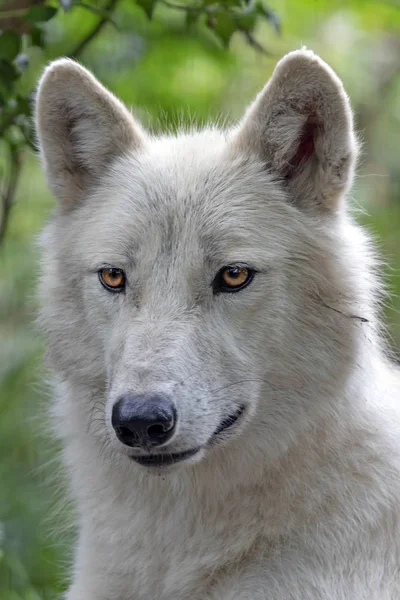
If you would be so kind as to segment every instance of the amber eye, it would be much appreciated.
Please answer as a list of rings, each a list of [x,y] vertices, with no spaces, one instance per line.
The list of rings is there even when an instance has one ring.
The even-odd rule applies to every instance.
[[[247,286],[253,279],[255,271],[246,265],[240,264],[223,267],[218,273],[213,283],[213,289],[214,293],[229,292],[235,292],[240,290]]]
[[[104,287],[110,291],[115,292],[119,292],[123,290],[125,286],[125,276],[124,272],[120,269],[112,267],[107,267],[99,270],[98,273],[100,281]]]

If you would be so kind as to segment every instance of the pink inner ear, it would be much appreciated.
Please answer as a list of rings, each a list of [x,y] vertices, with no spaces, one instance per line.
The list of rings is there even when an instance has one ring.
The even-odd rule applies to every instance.
[[[296,152],[289,162],[288,171],[286,176],[290,178],[299,167],[307,162],[314,152],[315,145],[314,141],[317,134],[318,125],[314,117],[309,117],[303,127]]]

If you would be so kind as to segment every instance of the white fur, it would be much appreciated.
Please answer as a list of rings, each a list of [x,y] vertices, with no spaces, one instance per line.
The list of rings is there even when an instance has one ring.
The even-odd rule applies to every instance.
[[[380,289],[369,241],[349,216],[343,197],[351,184],[356,152],[350,105],[338,77],[314,53],[304,50],[287,55],[238,126],[228,131],[211,129],[154,139],[144,133],[125,108],[82,67],[66,59],[50,64],[39,85],[37,101],[38,140],[49,184],[59,201],[59,210],[43,234],[44,247],[41,325],[48,335],[48,357],[55,374],[54,426],[62,439],[79,517],[79,539],[68,600],[397,600],[400,596],[400,455],[399,372],[385,357],[377,313]],[[175,453],[201,445],[201,451],[190,460],[160,470],[139,466],[129,457],[138,452],[117,442],[109,419],[115,399],[126,393],[163,392],[173,396],[180,424],[167,449]],[[259,271],[249,287],[235,294],[213,295],[210,283],[221,266],[245,261]],[[124,269],[128,282],[125,294],[112,294],[101,287],[96,273],[105,264]],[[217,439],[212,436],[221,421],[243,404],[247,405],[244,417]]]

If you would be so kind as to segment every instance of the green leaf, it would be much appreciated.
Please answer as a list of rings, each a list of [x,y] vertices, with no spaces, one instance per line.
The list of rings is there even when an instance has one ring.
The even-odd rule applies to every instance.
[[[42,48],[44,47],[44,34],[43,30],[38,27],[33,27],[30,33],[31,46],[36,46]]]
[[[27,21],[35,23],[38,22],[44,22],[48,21],[54,17],[58,9],[54,7],[45,5],[40,5],[36,6],[32,6],[24,17]]]
[[[20,123],[10,126],[4,134],[4,138],[12,149],[17,149],[25,145],[26,139],[21,127]]]
[[[236,16],[237,22],[237,26],[241,31],[250,32],[254,30],[256,23],[258,14],[257,5],[249,3],[248,7]]]
[[[0,80],[0,106],[3,107],[6,105],[7,98],[9,98],[11,92],[9,88]],[[0,123],[1,125],[3,119],[1,117],[0,119]]]
[[[152,17],[155,6],[157,0],[136,0],[136,2],[145,12],[148,18],[151,19]]]
[[[21,40],[20,36],[11,30],[7,30],[0,34],[0,59],[5,59],[11,61],[17,56],[20,50],[21,46]]]
[[[9,100],[13,93],[14,87],[14,83],[19,77],[19,73],[15,68],[13,64],[4,59],[0,59],[0,95],[2,98],[2,102],[4,103]]]
[[[31,105],[32,103],[30,98],[29,97],[25,97],[17,96],[18,113],[23,115],[30,116],[31,112]]]
[[[190,27],[196,23],[199,19],[201,13],[200,11],[196,11],[188,10],[186,13],[186,23],[187,27]]]
[[[281,33],[281,22],[279,16],[273,11],[267,7],[260,3],[257,8],[259,13],[268,21],[278,35]]]
[[[231,38],[233,34],[237,29],[237,24],[235,19],[231,14],[221,13],[213,16],[213,18],[207,21],[207,25],[215,32],[222,42],[225,48],[229,47],[229,43]]]
[[[0,59],[0,81],[9,89],[11,89],[13,82],[19,78],[19,74],[13,65],[8,61],[4,59]]]

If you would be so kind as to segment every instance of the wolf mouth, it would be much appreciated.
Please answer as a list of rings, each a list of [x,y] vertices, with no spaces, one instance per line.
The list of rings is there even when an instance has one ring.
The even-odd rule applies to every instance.
[[[145,456],[132,456],[131,458],[137,463],[143,466],[156,467],[165,467],[192,457],[200,451],[201,447],[196,448],[178,453],[153,454]],[[214,438],[222,432],[229,428],[238,420],[246,408],[242,405],[234,414],[229,416],[222,421],[214,433],[212,438]]]
[[[194,456],[201,448],[196,448],[179,453],[171,454],[172,453],[160,454],[155,454],[144,456],[133,456],[131,457],[134,461],[143,466],[161,467],[168,466]]]
[[[214,437],[218,435],[235,424],[237,420],[241,417],[244,412],[245,408],[242,404],[237,411],[232,415],[229,416],[222,421],[214,433],[213,436]]]

